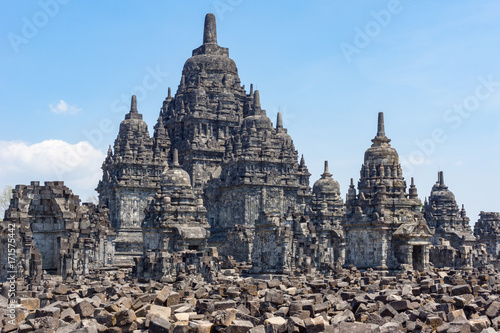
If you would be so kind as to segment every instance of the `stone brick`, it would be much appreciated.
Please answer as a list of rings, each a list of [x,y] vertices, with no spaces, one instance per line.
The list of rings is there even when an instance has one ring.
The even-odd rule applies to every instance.
[[[78,314],[83,318],[92,317],[94,313],[94,308],[88,301],[84,300],[76,304],[73,309]]]

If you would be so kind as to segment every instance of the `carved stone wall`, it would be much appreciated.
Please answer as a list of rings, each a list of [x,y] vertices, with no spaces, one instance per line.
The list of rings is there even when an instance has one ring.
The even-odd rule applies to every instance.
[[[89,203],[80,205],[80,199],[61,181],[53,181],[41,185],[37,182],[33,182],[29,185],[18,185],[13,191],[13,195],[2,226],[8,229],[10,224],[15,227],[16,263],[16,273],[19,277],[34,278],[41,278],[42,269],[64,276],[69,276],[73,274],[87,274],[92,269],[103,267],[109,263],[109,259],[114,253],[114,243],[115,234],[109,220],[109,212],[107,208]],[[2,256],[2,268],[9,268],[7,256]],[[2,269],[2,275],[8,270]],[[8,242],[7,237],[1,241]]]
[[[146,123],[142,119],[142,115],[138,113],[137,108],[136,95],[132,96],[130,111],[120,125],[120,129],[114,144],[114,151],[110,147],[106,158],[103,164],[103,177],[97,187],[100,204],[105,205],[109,208],[111,223],[117,233],[117,238],[115,242],[115,254],[113,258],[113,264],[133,266],[134,262],[132,258],[141,256],[143,251],[143,242],[141,225],[145,217],[145,209],[158,190],[160,177],[170,152],[170,141],[163,126],[156,126],[153,138],[150,137]]]
[[[444,183],[444,176],[442,170],[438,174],[438,180],[432,188],[428,201],[426,199],[423,209],[425,218],[429,227],[433,233],[431,240],[433,247],[431,254],[431,261],[435,267],[452,267],[461,268],[472,267],[473,262],[472,257],[472,248],[476,239],[473,234],[464,207],[460,211],[453,194]],[[438,253],[441,250],[446,252],[442,255]],[[448,253],[455,252],[452,254]]]
[[[385,133],[383,114],[379,112],[378,129],[372,145],[365,153],[364,162],[361,169],[358,185],[359,195],[351,182],[346,201],[346,213],[343,225],[346,241],[346,265],[353,264],[359,268],[375,268],[381,270],[396,270],[408,268],[412,268],[421,270],[427,267],[429,258],[428,249],[429,244],[428,240],[432,235],[420,210],[421,205],[413,179],[408,193],[406,193],[406,183],[403,177],[398,155],[395,149],[391,147]]]
[[[225,149],[225,140],[236,134],[242,121],[244,105],[248,97],[240,81],[236,65],[229,55],[228,49],[217,45],[217,39],[215,18],[214,14],[206,14],[203,44],[192,52],[192,57],[185,62],[177,92],[173,98],[170,93],[163,103],[160,114],[160,118],[170,138],[173,148],[178,149],[180,163],[190,176],[195,191],[200,193],[207,181],[212,177],[217,177],[220,171],[220,166]]]
[[[478,242],[486,245],[487,252],[495,258],[499,258],[500,254],[500,213],[496,212],[485,212],[481,211],[479,220],[476,223],[474,227],[474,235],[478,238]]]

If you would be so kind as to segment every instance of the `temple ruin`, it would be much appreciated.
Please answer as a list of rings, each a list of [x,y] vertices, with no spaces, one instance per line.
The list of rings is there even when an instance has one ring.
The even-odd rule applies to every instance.
[[[5,234],[9,224],[19,227],[17,255],[21,259],[16,270],[18,277],[39,280],[44,271],[66,277],[77,277],[95,270],[117,267],[133,271],[136,276],[158,279],[168,279],[198,273],[209,279],[219,270],[237,268],[247,274],[274,274],[295,275],[319,273],[330,274],[341,266],[387,274],[428,270],[431,266],[464,269],[497,264],[500,253],[500,213],[482,213],[472,232],[464,207],[459,209],[453,194],[444,183],[444,174],[440,172],[428,198],[422,206],[413,177],[408,185],[403,175],[397,151],[390,145],[391,140],[386,136],[383,113],[378,114],[377,133],[365,153],[357,187],[352,179],[343,202],[340,185],[331,173],[327,161],[322,176],[310,187],[310,175],[304,157],[299,155],[279,113],[274,125],[261,104],[259,91],[241,85],[236,64],[229,56],[229,50],[218,45],[215,16],[209,13],[205,19],[203,42],[185,63],[176,93],[169,88],[151,136],[138,108],[136,96],[132,96],[130,110],[120,124],[119,132],[102,165],[102,178],[97,185],[99,205],[83,203],[60,181],[17,185],[0,231]],[[2,267],[0,278],[5,279],[9,266],[6,253],[0,252]]]
[[[352,184],[349,190],[346,202],[346,213],[343,225],[346,241],[346,264],[352,264],[359,268],[375,268],[379,270],[401,270],[404,266],[422,271],[428,267],[430,238],[432,234],[420,210],[421,205],[413,179],[407,194],[406,183],[403,177],[398,155],[395,149],[390,146],[390,141],[385,134],[383,113],[379,113],[377,133],[370,148],[365,152],[364,163],[361,168],[361,176],[358,185],[358,194]]]

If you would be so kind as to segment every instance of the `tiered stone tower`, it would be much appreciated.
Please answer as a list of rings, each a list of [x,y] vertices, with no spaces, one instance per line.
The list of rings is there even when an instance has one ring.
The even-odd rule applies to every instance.
[[[226,142],[226,150],[222,163],[222,170],[219,178],[212,180],[207,191],[208,215],[213,234],[212,243],[220,246],[227,243],[226,252],[234,255],[236,260],[250,260],[252,252],[258,250],[252,248],[255,242],[252,238],[253,231],[274,229],[269,224],[276,220],[269,217],[274,216],[283,217],[290,207],[297,207],[300,184],[298,157],[291,138],[283,127],[279,113],[276,129],[272,124],[265,111],[261,108],[259,91],[255,91],[252,95],[254,100],[246,104],[247,112],[238,133]],[[231,232],[238,225],[238,234],[247,234],[246,238],[226,243],[225,235]],[[261,238],[256,241],[258,249],[262,246],[262,250],[270,251],[269,244]],[[306,173],[308,168],[303,168]]]
[[[137,108],[136,95],[132,96],[130,111],[120,125],[119,133],[115,141],[113,150],[109,149],[108,154],[103,164],[103,177],[97,187],[100,204],[105,205],[109,208],[111,222],[117,233],[115,258],[114,264],[133,265],[133,258],[142,255],[143,249],[143,242],[141,226],[145,216],[144,211],[147,205],[156,193],[159,186],[160,176],[163,171],[165,162],[169,154],[170,144],[169,139],[161,125],[156,127],[154,137],[150,137],[147,126]]]
[[[359,195],[352,184],[349,190],[346,202],[346,215],[343,224],[346,240],[346,265],[353,264],[359,268],[375,268],[381,270],[397,270],[403,268],[425,269],[428,264],[428,249],[431,233],[420,211],[421,202],[418,198],[416,188],[412,181],[408,195],[406,191],[406,183],[403,177],[398,155],[395,149],[388,143],[392,141],[385,136],[383,112],[378,115],[378,130],[372,145],[365,153],[358,187]]]
[[[201,197],[197,198],[192,188],[190,178],[187,172],[180,167],[176,150],[174,150],[173,158],[173,162],[170,168],[166,167],[161,177],[161,188],[146,210],[146,217],[143,224],[143,232],[148,237],[144,237],[144,244],[146,249],[163,249],[171,252],[189,250],[203,250],[206,245],[206,240],[208,236],[207,230],[209,227],[206,217],[206,210],[203,204]]]
[[[172,270],[172,252],[192,251],[199,254],[206,249],[206,242],[209,234],[208,230],[209,226],[206,217],[206,211],[201,198],[196,196],[192,188],[190,178],[187,172],[181,168],[178,162],[178,152],[174,149],[173,156],[173,161],[169,169],[167,165],[161,177],[161,188],[146,210],[146,216],[143,224],[144,244],[144,258],[148,258],[146,262],[142,262],[145,271],[154,272],[161,277],[164,272]]]
[[[464,207],[460,210],[456,202],[454,195],[444,183],[444,175],[441,170],[438,174],[438,179],[432,188],[428,201],[426,200],[424,204],[424,216],[430,229],[434,232],[431,242],[434,246],[431,252],[431,261],[435,267],[444,267],[452,265],[456,267],[463,268],[466,266],[472,267],[472,248],[476,239],[473,234]]]
[[[468,217],[463,206],[459,209],[454,195],[444,183],[444,175],[441,170],[438,174],[438,180],[432,188],[428,201],[426,200],[424,206],[424,216],[431,231],[435,231],[433,237],[431,238],[432,244],[439,244],[439,238],[449,239],[452,246],[457,248],[465,242],[473,243],[475,239],[470,226]]]
[[[478,242],[481,243],[486,244],[486,248],[488,253],[498,260],[500,256],[500,213],[496,212],[487,212],[481,211],[479,220],[476,223],[474,227],[474,235],[478,238]]]
[[[220,166],[225,149],[225,143],[226,139],[236,134],[242,121],[245,102],[251,97],[245,93],[244,86],[240,85],[236,64],[229,56],[228,48],[218,46],[215,16],[207,13],[205,21],[203,44],[192,52],[192,57],[185,62],[180,83],[176,95],[172,98],[170,91],[161,108],[160,117],[157,127],[164,126],[170,138],[173,148],[178,149],[179,153],[179,161],[182,166],[189,174],[195,190],[200,193],[207,181],[212,177],[217,177],[220,172]]]
[[[324,171],[320,179],[315,182],[313,186],[312,215],[311,220],[315,226],[315,230],[318,236],[318,255],[322,264],[328,264],[332,265],[337,262],[344,265],[345,253],[345,241],[341,223],[345,213],[344,203],[341,196],[339,183],[334,179],[329,171],[328,164],[325,160]]]

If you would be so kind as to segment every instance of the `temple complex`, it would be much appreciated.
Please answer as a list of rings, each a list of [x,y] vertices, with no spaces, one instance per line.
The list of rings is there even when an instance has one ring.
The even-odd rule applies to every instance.
[[[134,272],[135,276],[172,282],[197,273],[209,280],[222,270],[238,270],[247,274],[272,274],[297,276],[305,274],[331,274],[342,266],[384,274],[402,273],[414,270],[423,271],[432,267],[470,270],[488,265],[498,265],[500,250],[500,214],[482,212],[473,234],[464,208],[459,209],[453,194],[444,183],[443,172],[439,172],[437,180],[423,206],[412,177],[408,187],[397,154],[385,132],[383,112],[378,114],[377,133],[365,153],[357,187],[352,178],[343,202],[340,183],[335,180],[326,160],[323,175],[310,186],[310,175],[304,157],[299,154],[279,112],[274,125],[261,104],[259,91],[241,84],[235,62],[230,58],[228,49],[218,45],[215,16],[207,13],[204,27],[203,42],[186,62],[175,95],[168,87],[152,137],[138,109],[136,96],[132,96],[130,110],[120,124],[119,132],[102,165],[102,178],[97,185],[99,205],[83,203],[60,181],[16,186],[0,232],[7,234],[11,224],[18,228],[16,255],[21,258],[15,270],[20,278],[40,279],[44,271],[67,277],[77,277],[95,270],[106,270],[115,267]],[[1,279],[5,279],[9,266],[7,246],[1,248]]]

